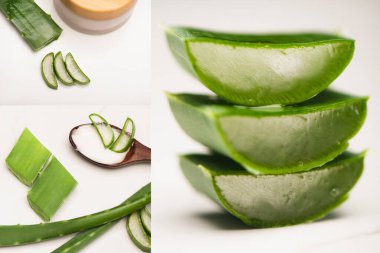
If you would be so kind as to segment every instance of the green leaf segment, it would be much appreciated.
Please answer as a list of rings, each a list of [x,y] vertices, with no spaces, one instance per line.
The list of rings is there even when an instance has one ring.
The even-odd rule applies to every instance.
[[[38,51],[55,40],[58,39],[62,32],[62,30],[54,21],[51,16],[46,13],[32,0],[0,0],[0,10],[11,23],[17,28],[21,35],[34,51]]]
[[[241,164],[250,172],[256,174],[280,174],[304,171],[320,166],[333,159],[347,148],[349,139],[356,134],[364,122],[366,115],[366,97],[355,97],[332,91],[327,90],[311,100],[294,106],[250,107],[234,106],[221,100],[216,97],[190,94],[167,94],[172,111],[179,124],[186,133],[197,141],[216,151],[232,158]]]
[[[321,167],[306,172],[278,175],[262,175],[256,176],[248,172],[241,166],[228,158],[216,155],[189,155],[181,156],[180,161],[182,170],[187,179],[195,189],[206,195],[249,226],[258,227],[275,227],[296,224],[315,220],[321,218],[348,198],[348,193],[362,175],[364,154],[343,153],[334,160]]]
[[[327,88],[343,71],[350,61],[354,52],[354,40],[349,39],[329,34],[268,34],[262,35],[258,34],[229,34],[183,27],[171,27],[166,30],[168,44],[173,54],[181,66],[201,81],[205,86],[224,99],[235,104],[255,106],[278,104],[284,105],[298,103],[311,98]]]

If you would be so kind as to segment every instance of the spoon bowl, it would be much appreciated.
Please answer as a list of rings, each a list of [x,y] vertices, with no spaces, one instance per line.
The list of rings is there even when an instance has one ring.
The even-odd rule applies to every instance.
[[[123,167],[134,164],[143,163],[151,163],[151,149],[141,143],[137,140],[133,138],[133,143],[130,149],[125,155],[124,159],[120,162],[116,163],[111,163],[109,164],[96,161],[94,159],[90,158],[83,153],[78,147],[74,140],[73,136],[77,130],[81,127],[91,125],[93,124],[89,123],[88,124],[84,124],[76,126],[70,131],[69,138],[70,143],[76,152],[83,158],[91,163],[104,168],[110,169],[114,169]],[[117,130],[115,131],[121,132],[121,129],[113,125],[110,125],[112,129]]]

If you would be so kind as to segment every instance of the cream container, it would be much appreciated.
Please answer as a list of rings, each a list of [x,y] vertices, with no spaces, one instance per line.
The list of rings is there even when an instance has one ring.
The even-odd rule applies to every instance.
[[[54,4],[57,11],[63,21],[76,30],[86,33],[97,34],[107,33],[115,30],[124,24],[131,16],[137,0],[54,0]]]

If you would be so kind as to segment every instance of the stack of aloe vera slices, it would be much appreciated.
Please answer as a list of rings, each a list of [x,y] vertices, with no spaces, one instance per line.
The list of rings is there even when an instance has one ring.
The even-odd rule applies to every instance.
[[[250,226],[259,227],[283,226],[301,223],[321,218],[345,200],[362,173],[364,154],[354,154],[346,151],[350,140],[359,131],[365,120],[367,97],[357,97],[326,89],[342,72],[351,60],[354,50],[354,40],[327,34],[290,34],[242,35],[211,32],[192,28],[175,27],[167,29],[167,38],[171,51],[180,64],[218,96],[191,94],[167,94],[171,110],[182,129],[192,138],[208,147],[218,154],[208,155],[193,154],[181,156],[180,162],[183,173],[194,188],[203,193]]]

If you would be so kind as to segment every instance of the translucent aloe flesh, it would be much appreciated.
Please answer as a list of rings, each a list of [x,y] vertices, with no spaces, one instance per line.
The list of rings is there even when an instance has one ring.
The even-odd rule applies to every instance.
[[[77,184],[76,180],[73,177],[55,157],[53,157],[50,163],[38,178],[31,189],[28,194],[28,200],[33,210],[45,221],[49,221],[72,191],[73,191]]]
[[[281,106],[251,108],[231,105],[215,97],[189,94],[167,94],[173,114],[184,131],[195,140],[220,153],[227,155],[243,165],[250,172],[256,174],[281,174],[307,170],[320,166],[333,159],[347,148],[349,139],[355,135],[363,124],[366,114],[366,97],[355,97],[331,91],[325,91],[316,97],[306,102],[293,106],[279,107]]]
[[[242,105],[250,105],[293,104],[307,100],[324,90],[341,74],[352,58],[354,51],[354,40],[328,34],[272,34],[264,35],[232,34],[219,33],[183,27],[171,27],[166,30],[168,44],[177,61],[187,70],[196,77],[208,88],[227,101]]]
[[[142,224],[146,232],[150,237],[151,233],[151,215],[147,209],[145,208],[144,208],[140,210],[139,213]]]
[[[45,240],[83,231],[97,227],[122,218],[143,207],[151,201],[151,185],[149,184],[139,190],[122,204],[111,209],[73,219],[55,222],[30,225],[10,225],[0,226],[0,246],[16,246],[31,243],[37,243]]]
[[[21,35],[32,48],[35,51],[39,50],[55,40],[58,39],[62,32],[62,30],[54,21],[51,16],[46,13],[32,0],[0,0],[0,10],[13,25],[17,28]]]
[[[206,195],[219,204],[229,212],[240,219],[248,225],[255,227],[271,227],[291,225],[315,220],[321,218],[347,199],[348,193],[362,175],[364,154],[344,153],[322,167],[305,172],[280,175],[266,175],[256,176],[247,172],[240,165],[225,157],[204,155],[190,155],[182,156],[180,160],[182,170],[187,179],[194,188]]]
[[[34,182],[48,161],[51,155],[51,152],[43,146],[35,136],[26,128],[25,128],[12,150],[6,159],[6,163],[11,172],[22,182],[27,186],[31,186]]]
[[[105,148],[107,148],[111,146],[114,142],[114,132],[111,127],[107,120],[98,114],[94,113],[89,115],[89,118],[98,133]]]
[[[128,218],[126,226],[127,227],[127,231],[131,239],[135,244],[140,249],[145,252],[150,252],[151,248],[151,240],[149,236],[146,232],[143,226],[140,216],[138,212],[133,212]]]

